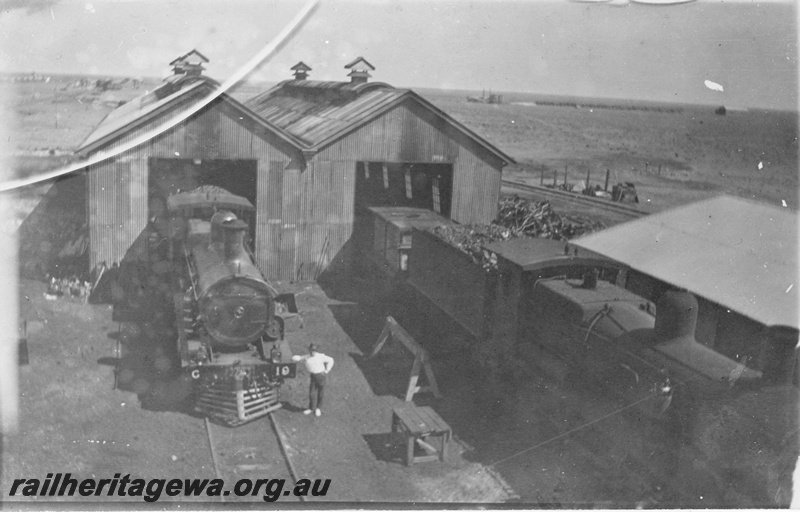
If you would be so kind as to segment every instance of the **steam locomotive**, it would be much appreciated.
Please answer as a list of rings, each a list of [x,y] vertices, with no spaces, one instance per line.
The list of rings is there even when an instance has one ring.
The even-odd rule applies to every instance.
[[[174,194],[167,198],[170,225],[169,256],[183,262],[183,272],[177,276],[174,299],[178,335],[177,346],[182,368],[193,378],[196,411],[231,427],[253,420],[280,407],[279,390],[283,379],[295,377],[296,363],[291,362],[291,353],[284,336],[284,322],[280,314],[286,307],[276,301],[278,293],[262,276],[247,245],[249,226],[241,217],[255,210],[248,200],[217,187],[205,186],[193,191]]]
[[[751,345],[760,345],[760,351],[746,361],[734,359],[699,342],[695,337],[699,306],[691,292],[665,289],[642,295],[641,275],[634,280],[625,266],[603,256],[556,240],[524,238],[486,244],[483,249],[495,266],[490,270],[472,261],[468,255],[430,232],[435,226],[452,226],[453,222],[430,211],[414,208],[367,208],[361,211],[365,239],[360,244],[366,262],[400,285],[399,289],[412,296],[410,303],[425,305],[418,309],[441,313],[425,325],[442,325],[462,331],[467,337],[482,341],[480,347],[493,347],[493,357],[515,359],[515,345],[540,347],[588,373],[607,379],[610,374],[627,376],[619,381],[632,380],[647,387],[670,380],[674,386],[693,388],[693,393],[705,394],[770,382],[792,382],[797,330],[765,327],[761,339],[753,339]]]
[[[655,437],[674,455],[676,487],[706,486],[703,493],[710,500],[708,482],[678,468],[702,465],[721,494],[747,493],[747,499],[730,498],[730,503],[787,506],[785,489],[791,487],[791,470],[798,455],[798,331],[790,327],[747,325],[740,334],[725,326],[725,337],[740,337],[736,352],[722,350],[730,340],[722,339],[709,343],[698,328],[699,299],[686,290],[672,289],[664,283],[642,284],[647,278],[606,257],[561,241],[542,239],[518,239],[486,244],[483,249],[497,265],[489,270],[429,230],[433,225],[452,225],[448,218],[435,221],[433,212],[371,208],[362,211],[364,261],[392,281],[396,295],[414,311],[407,325],[431,344],[450,343],[472,354],[484,372],[507,374],[520,366],[579,383],[587,390],[635,407],[627,409],[644,432],[659,432]],[[409,223],[424,218],[427,225],[416,227]],[[738,325],[730,315],[718,321]]]

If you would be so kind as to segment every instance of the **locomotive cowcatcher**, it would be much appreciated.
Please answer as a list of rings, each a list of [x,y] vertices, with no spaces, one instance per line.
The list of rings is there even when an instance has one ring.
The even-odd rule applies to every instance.
[[[195,410],[219,423],[234,426],[253,420],[281,407],[279,393],[282,380],[295,377],[296,363],[291,362],[291,351],[284,337],[284,322],[281,315],[288,305],[275,301],[279,294],[263,277],[248,246],[249,226],[242,218],[253,213],[255,207],[245,198],[234,195],[219,187],[203,186],[193,191],[174,194],[166,198],[169,217],[169,258],[182,263],[182,271],[175,274],[174,301],[178,335],[177,346],[183,371],[191,375]]]

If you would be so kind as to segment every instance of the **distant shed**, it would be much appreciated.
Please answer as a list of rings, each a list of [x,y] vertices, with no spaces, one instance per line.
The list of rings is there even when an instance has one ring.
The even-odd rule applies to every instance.
[[[514,160],[414,92],[367,80],[374,67],[361,57],[347,65],[352,82],[326,82],[306,80],[310,67],[302,62],[293,67],[295,77],[242,104],[225,94],[173,129],[113,159],[89,168],[87,198],[90,232],[90,265],[149,258],[147,245],[142,236],[149,220],[162,213],[167,195],[208,183],[247,197],[256,207],[254,235],[256,259],[269,279],[314,279],[335,261],[346,259],[357,208],[373,206],[411,206],[428,208],[462,223],[488,223],[496,216],[502,168]],[[201,74],[204,57],[195,50],[173,61],[175,73],[154,91],[118,108],[106,117],[78,150],[84,156],[125,143],[191,107],[219,85]]]

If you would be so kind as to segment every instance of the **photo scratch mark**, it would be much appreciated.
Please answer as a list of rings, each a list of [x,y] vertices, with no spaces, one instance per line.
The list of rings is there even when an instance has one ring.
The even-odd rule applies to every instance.
[[[723,86],[715,82],[709,80],[705,80],[704,85],[709,89],[714,91],[723,92],[724,90]]]
[[[205,97],[181,114],[165,122],[134,139],[110,151],[98,153],[86,160],[68,165],[57,169],[29,177],[0,182],[0,191],[10,190],[28,185],[45,181],[82,169],[114,157],[151,139],[179,124],[209,104],[260,65],[269,60],[285,43],[301,27],[318,5],[319,0],[309,0],[293,19],[277,35],[274,40],[268,43],[247,62],[234,73],[212,93]],[[88,3],[87,8],[95,9]]]

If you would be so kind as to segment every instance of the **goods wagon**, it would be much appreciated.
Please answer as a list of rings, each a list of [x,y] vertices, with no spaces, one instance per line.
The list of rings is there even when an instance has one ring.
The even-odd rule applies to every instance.
[[[358,250],[364,263],[377,270],[385,277],[391,280],[396,278],[401,279],[407,278],[413,241],[414,230],[427,230],[437,226],[454,225],[454,222],[430,210],[411,207],[387,206],[383,207],[365,207],[358,210],[356,231]]]

